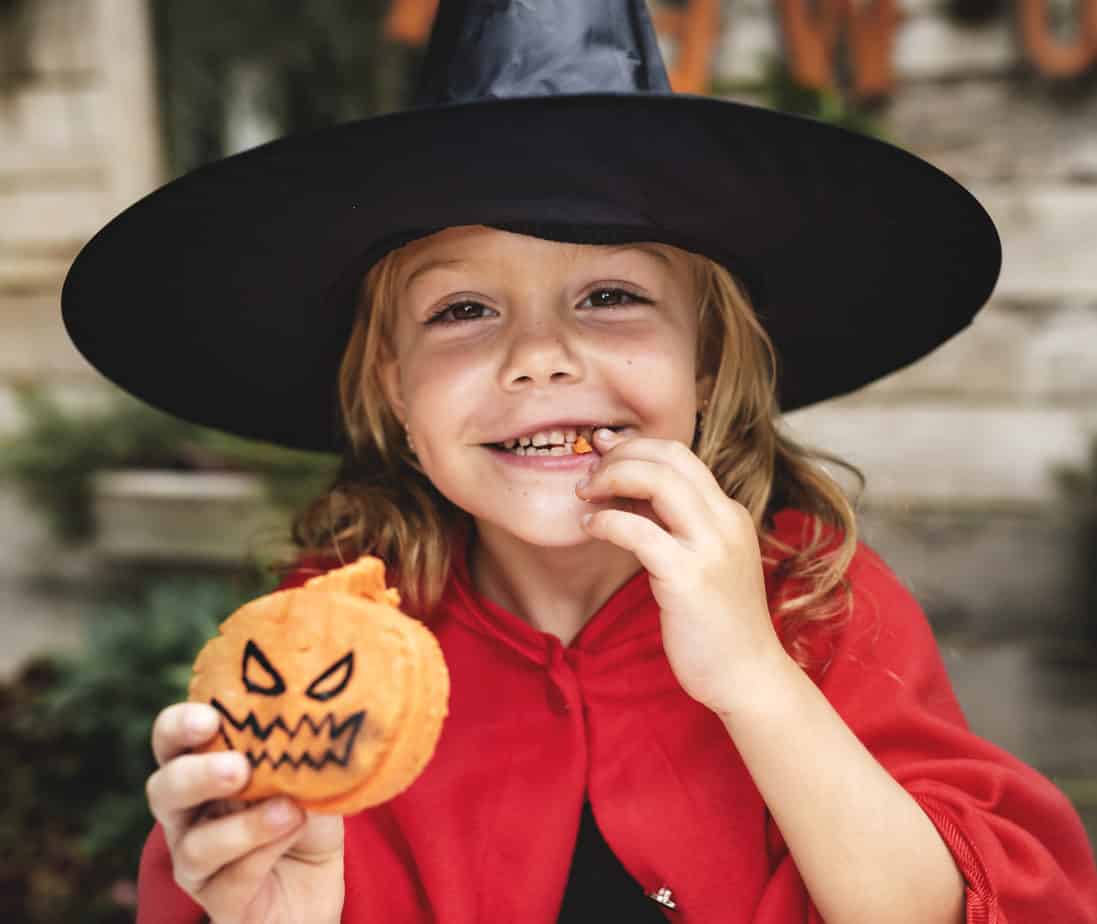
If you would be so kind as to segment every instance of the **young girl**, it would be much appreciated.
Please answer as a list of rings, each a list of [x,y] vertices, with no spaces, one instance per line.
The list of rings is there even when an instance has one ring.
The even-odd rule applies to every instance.
[[[406,606],[437,634],[451,673],[450,713],[431,764],[403,795],[347,819],[307,815],[283,798],[246,806],[232,801],[250,772],[243,755],[190,753],[217,730],[215,711],[199,703],[171,705],[155,721],[152,744],[160,765],[147,784],[156,824],[141,863],[139,921],[195,924],[665,920],[689,922],[1097,922],[1097,871],[1083,829],[1066,799],[1042,777],[966,729],[923,614],[885,565],[857,540],[853,512],[819,459],[780,433],[779,411],[850,389],[925,352],[971,318],[997,274],[997,242],[985,214],[941,175],[884,145],[794,121],[739,113],[737,127],[759,131],[728,141],[726,103],[655,98],[633,85],[631,95],[439,106],[393,128],[371,123],[370,139],[433,140],[434,164],[478,150],[485,161],[459,160],[468,176],[420,174],[426,193],[388,178],[370,196],[408,201],[356,240],[364,250],[325,303],[297,304],[333,242],[357,234],[350,205],[309,250],[301,227],[288,269],[290,235],[260,221],[243,270],[222,251],[241,229],[227,229],[201,256],[203,284],[228,288],[241,303],[207,308],[199,286],[173,294],[183,276],[149,239],[152,220],[189,254],[213,192],[261,201],[297,181],[318,195],[352,181],[298,173],[305,152],[333,151],[331,136],[284,142],[166,188],[89,245],[66,286],[66,318],[82,350],[129,388],[188,417],[285,442],[322,444],[324,390],[338,383],[346,460],[335,487],[300,518],[297,535],[310,554],[287,585],[367,551],[394,568]],[[513,61],[571,92],[576,73],[661,73],[643,5],[585,2],[545,23],[542,4],[443,4],[427,70],[454,87],[514,89]],[[721,192],[712,203],[654,169],[639,201],[630,169],[665,151],[656,127],[693,156],[690,183],[724,151],[722,167],[777,179]],[[148,294],[158,288],[173,309],[158,313],[183,361],[107,343],[104,315],[148,328]],[[791,170],[801,155],[759,162],[759,137],[791,141],[799,131],[845,194],[841,205]],[[88,307],[124,251],[143,251],[110,307]],[[340,305],[348,277],[361,293],[350,326],[318,304]],[[825,261],[854,241],[868,249],[855,266]],[[237,190],[261,168],[271,180],[261,196]],[[263,348],[239,352],[246,330]],[[609,193],[588,183],[603,172]]]

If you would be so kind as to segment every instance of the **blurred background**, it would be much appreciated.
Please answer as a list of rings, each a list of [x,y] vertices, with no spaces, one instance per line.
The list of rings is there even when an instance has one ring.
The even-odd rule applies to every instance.
[[[282,134],[399,108],[408,99],[435,5],[431,0],[232,0],[0,0],[0,725],[0,773],[9,795],[0,804],[0,920],[17,922],[131,922],[137,856],[149,823],[143,792],[151,717],[182,695],[195,650],[237,604],[273,586],[272,567],[288,560],[290,513],[330,479],[335,460],[241,441],[165,418],[124,398],[84,363],[69,343],[60,322],[58,291],[80,245],[119,210],[179,173]],[[957,692],[975,729],[1047,774],[1069,795],[1097,836],[1097,0],[687,0],[652,5],[675,88],[794,111],[880,136],[928,159],[967,185],[995,217],[1006,258],[997,292],[969,330],[922,362],[847,398],[789,416],[792,431],[860,466],[869,480],[859,502],[863,532],[919,597],[934,625]]]

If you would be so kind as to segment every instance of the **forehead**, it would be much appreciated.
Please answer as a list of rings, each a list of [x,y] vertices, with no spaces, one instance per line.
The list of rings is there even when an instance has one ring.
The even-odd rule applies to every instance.
[[[482,226],[468,226],[447,229],[410,243],[399,252],[400,264],[399,279],[402,287],[436,269],[449,268],[514,269],[518,263],[535,262],[540,267],[558,267],[562,269],[610,260],[617,262],[646,264],[651,271],[673,273],[684,272],[689,254],[669,245],[650,242],[607,245],[584,244],[554,241]]]

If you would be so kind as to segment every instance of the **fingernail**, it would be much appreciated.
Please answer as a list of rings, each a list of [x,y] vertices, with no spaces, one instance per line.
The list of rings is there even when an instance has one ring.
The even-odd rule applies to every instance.
[[[281,828],[288,827],[296,821],[296,810],[291,803],[283,799],[277,799],[268,803],[264,809],[264,817],[267,824],[274,828]]]
[[[203,707],[188,711],[185,720],[185,730],[187,734],[196,737],[209,735],[215,730],[218,724],[218,717],[212,709]]]
[[[228,781],[236,780],[243,774],[242,759],[241,755],[235,752],[226,752],[213,755],[213,765],[214,771],[219,778]]]
[[[608,428],[600,428],[594,432],[594,437],[600,442],[606,444],[611,444],[617,440],[617,434],[612,430]]]
[[[593,516],[592,512],[581,515],[581,522],[584,527],[588,527]]]

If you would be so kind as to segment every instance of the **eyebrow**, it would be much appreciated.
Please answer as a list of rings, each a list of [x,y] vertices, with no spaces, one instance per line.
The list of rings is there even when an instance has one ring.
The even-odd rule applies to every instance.
[[[419,276],[433,270],[440,268],[464,264],[470,261],[458,258],[452,259],[441,259],[428,261],[410,273],[404,282],[404,286],[408,286]]]
[[[630,250],[636,250],[656,258],[661,261],[668,267],[672,267],[673,263],[669,256],[656,245],[641,243],[626,243],[626,244],[611,246],[606,249],[609,254],[616,254]],[[418,276],[440,268],[463,265],[470,261],[459,258],[431,260],[418,267],[409,274],[404,283],[408,287]]]
[[[640,243],[627,243],[609,248],[609,253],[614,254],[629,250],[637,250],[659,259],[669,267],[673,265],[671,258],[657,245],[638,242]]]

